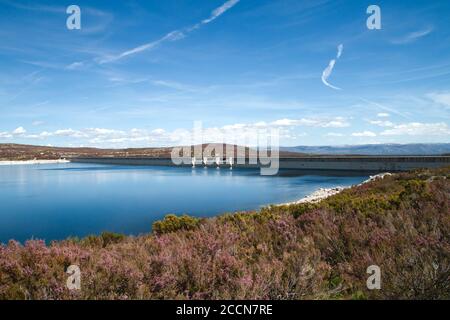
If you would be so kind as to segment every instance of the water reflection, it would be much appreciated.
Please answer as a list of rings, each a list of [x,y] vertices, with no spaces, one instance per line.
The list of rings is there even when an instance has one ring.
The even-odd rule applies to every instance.
[[[55,165],[23,166],[0,166],[0,220],[0,241],[5,242],[12,238],[22,241],[34,237],[50,240],[110,231],[137,234],[150,231],[152,222],[169,213],[209,216],[234,211],[256,209],[264,205],[292,201],[308,194],[319,188],[350,185],[359,183],[368,177],[368,173],[360,173],[312,171],[281,171],[278,176],[260,176],[258,169],[221,168],[187,167],[182,168],[135,166],[122,166],[83,164],[59,164]]]

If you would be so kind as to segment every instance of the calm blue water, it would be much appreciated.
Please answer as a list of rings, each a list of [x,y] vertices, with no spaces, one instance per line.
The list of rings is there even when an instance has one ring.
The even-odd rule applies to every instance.
[[[321,175],[311,172],[300,175],[284,174],[277,176],[260,176],[258,170],[201,168],[147,167],[82,164],[64,164],[29,166],[0,166],[0,242],[7,242],[10,238],[22,241],[33,237],[48,240],[63,239],[69,236],[82,236],[109,231],[131,234],[150,232],[152,222],[161,218],[168,213],[181,214],[185,213],[197,216],[210,216],[225,212],[253,209],[269,204],[286,202],[296,200],[322,187],[345,186],[358,183],[366,179],[368,175],[333,174]]]

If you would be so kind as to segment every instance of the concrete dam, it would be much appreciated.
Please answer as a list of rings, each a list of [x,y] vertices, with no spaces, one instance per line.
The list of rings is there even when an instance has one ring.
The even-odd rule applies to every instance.
[[[279,169],[306,170],[331,170],[354,171],[386,171],[393,172],[424,168],[436,168],[450,166],[450,156],[305,156],[303,157],[283,157],[279,158]],[[83,158],[73,158],[68,160],[77,163],[91,163],[100,164],[123,165],[162,166],[194,166],[248,168],[260,168],[266,166],[259,163],[249,163],[249,160],[245,158],[229,159],[212,157],[204,160],[192,158],[186,158],[183,164],[179,165],[174,164],[171,158],[129,157],[87,157]]]

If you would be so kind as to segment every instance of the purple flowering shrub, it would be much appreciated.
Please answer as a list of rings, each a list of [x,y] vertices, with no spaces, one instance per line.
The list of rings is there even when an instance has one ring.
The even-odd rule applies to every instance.
[[[184,216],[180,218],[171,216],[155,224],[156,228],[152,234],[137,237],[123,236],[109,233],[80,239],[70,239],[46,245],[43,241],[31,240],[22,245],[14,241],[0,247],[0,299],[450,299],[450,218],[449,201],[450,195],[449,168],[398,174],[346,190],[319,203],[269,207],[256,212],[243,212],[200,220]],[[74,264],[81,268],[81,290],[70,290],[66,288],[67,267]],[[368,290],[366,268],[371,265],[378,265],[381,270],[381,290]]]

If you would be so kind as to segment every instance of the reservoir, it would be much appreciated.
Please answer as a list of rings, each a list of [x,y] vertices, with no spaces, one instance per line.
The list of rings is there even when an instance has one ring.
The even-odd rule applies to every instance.
[[[104,231],[116,232],[134,235],[150,232],[152,223],[170,213],[179,214],[187,214],[199,217],[208,217],[228,212],[258,209],[269,204],[277,204],[297,200],[319,189],[357,184],[369,178],[368,172],[322,171],[282,171],[276,176],[261,176],[258,169],[224,168],[141,166],[113,165],[85,163],[54,164],[0,166],[0,242],[5,243],[12,238],[21,242],[29,239],[59,240],[72,236],[83,237],[90,234],[98,234]]]

